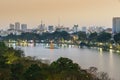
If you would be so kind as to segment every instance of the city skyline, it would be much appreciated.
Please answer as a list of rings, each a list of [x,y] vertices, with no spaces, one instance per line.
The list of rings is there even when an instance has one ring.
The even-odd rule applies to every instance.
[[[19,22],[29,24],[27,25],[31,28],[38,26],[41,22],[42,19],[44,24],[45,23],[47,25],[58,25],[59,21],[61,23],[59,24],[69,27],[73,27],[74,24],[79,24],[80,28],[82,26],[101,26],[112,27],[112,18],[115,17],[119,17],[120,15],[120,10],[119,12],[120,6],[120,1],[118,0],[73,0],[75,1],[71,0],[29,0],[31,1],[25,0],[9,0],[11,1],[4,0],[0,0],[0,12],[1,10],[0,19],[0,29],[3,29],[8,27],[9,25],[9,23]]]

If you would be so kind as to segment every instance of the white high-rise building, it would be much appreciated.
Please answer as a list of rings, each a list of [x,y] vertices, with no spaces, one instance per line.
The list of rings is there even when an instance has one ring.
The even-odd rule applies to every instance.
[[[15,30],[20,30],[20,23],[19,22],[15,22]]]
[[[74,25],[73,30],[74,33],[78,32],[78,25]]]
[[[113,34],[120,33],[120,17],[114,17],[113,20],[113,26],[112,30]]]

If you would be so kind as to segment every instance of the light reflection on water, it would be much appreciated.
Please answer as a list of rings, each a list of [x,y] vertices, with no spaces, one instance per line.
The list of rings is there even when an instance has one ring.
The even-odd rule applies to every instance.
[[[66,57],[71,59],[75,62],[79,64],[82,68],[88,68],[92,66],[93,66],[97,67],[99,71],[103,71],[108,73],[110,76],[111,77],[115,79],[116,80],[120,80],[120,55],[119,55],[115,53],[114,54],[112,50],[109,50],[109,52],[103,52],[101,48],[97,49],[96,48],[94,49],[84,49],[83,47],[83,49],[76,47],[78,46],[70,45],[60,45],[62,44],[56,45],[60,47],[59,49],[49,49],[44,47],[49,46],[49,44],[39,44],[33,45],[35,44],[30,44],[26,46],[18,46],[24,50],[26,56],[35,56],[40,59],[42,59],[42,58],[50,60],[51,62],[58,59],[60,57]],[[16,47],[15,43],[14,45],[8,45],[11,46]]]
[[[103,56],[103,52],[102,48],[98,48],[99,50],[100,55]]]
[[[114,59],[113,58],[114,54],[113,56],[113,52],[110,48],[109,53],[109,59],[110,71],[111,69],[110,73],[111,75],[115,75],[113,74],[114,64],[114,60],[113,62]]]

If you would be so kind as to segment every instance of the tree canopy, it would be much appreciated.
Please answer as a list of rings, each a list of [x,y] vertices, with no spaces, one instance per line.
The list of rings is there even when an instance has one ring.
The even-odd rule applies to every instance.
[[[112,37],[110,33],[103,32],[99,34],[97,38],[97,41],[100,42],[106,42],[110,41],[111,37]]]
[[[114,38],[115,42],[119,43],[120,45],[120,33],[118,33],[114,35]]]

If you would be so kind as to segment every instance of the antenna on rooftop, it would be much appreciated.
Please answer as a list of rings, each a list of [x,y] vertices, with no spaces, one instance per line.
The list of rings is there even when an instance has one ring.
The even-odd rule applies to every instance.
[[[62,26],[60,24],[60,16],[58,19],[58,27]]]
[[[43,21],[41,19],[41,24],[43,24]]]

